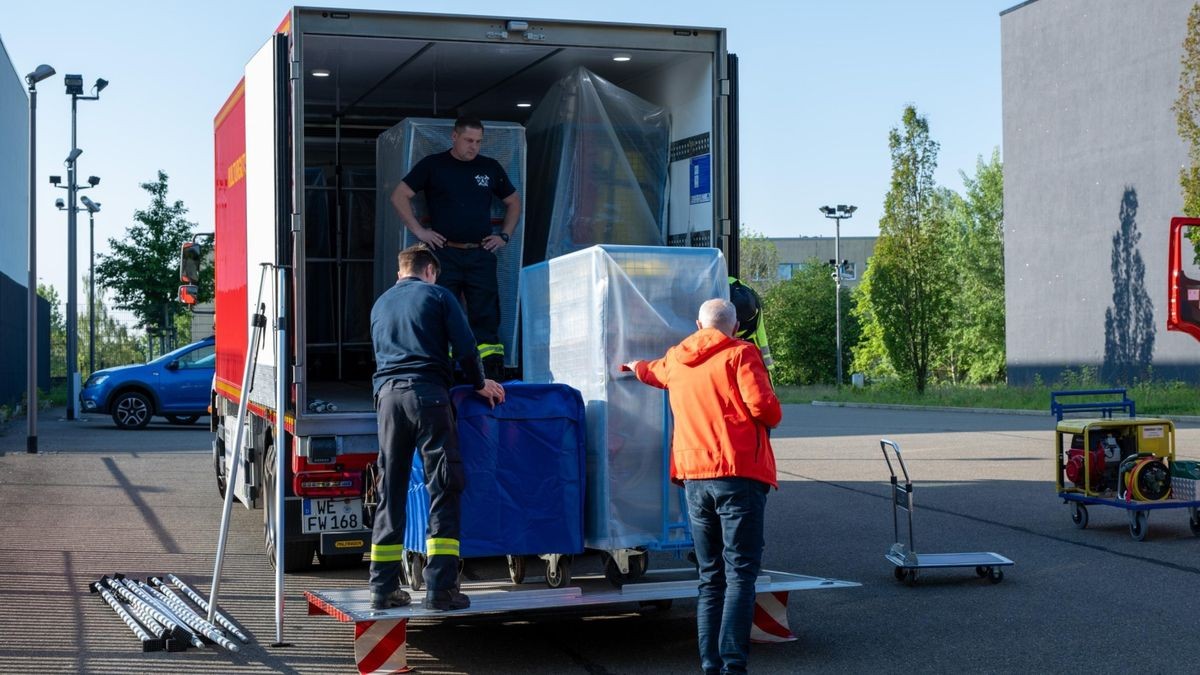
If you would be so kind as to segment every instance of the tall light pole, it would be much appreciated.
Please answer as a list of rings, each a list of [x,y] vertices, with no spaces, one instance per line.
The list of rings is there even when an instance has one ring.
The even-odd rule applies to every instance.
[[[842,260],[840,253],[840,220],[851,218],[857,207],[853,205],[840,204],[835,207],[823,206],[819,209],[826,217],[835,220],[835,256],[834,265],[835,293],[835,320],[836,366],[837,388],[841,387],[843,383],[842,352],[840,294],[842,277],[845,261]]]
[[[25,77],[29,90],[29,193],[28,216],[27,337],[27,453],[37,453],[38,366],[37,331],[38,315],[36,266],[36,172],[36,119],[37,83],[55,74],[55,69],[43,63]]]
[[[93,201],[84,195],[81,199],[89,214],[89,288],[88,292],[89,310],[89,375],[95,372],[95,328],[94,271],[94,214],[100,211],[101,204]]]
[[[67,385],[66,418],[75,421],[78,392],[76,388],[78,335],[76,298],[77,216],[77,159],[82,152],[77,146],[77,101],[82,100],[98,100],[100,92],[108,85],[108,81],[98,77],[93,87],[95,93],[89,96],[83,96],[83,79],[81,75],[67,74],[64,79],[67,94],[71,96],[71,150],[67,160],[68,176],[68,256],[67,325],[66,365]]]

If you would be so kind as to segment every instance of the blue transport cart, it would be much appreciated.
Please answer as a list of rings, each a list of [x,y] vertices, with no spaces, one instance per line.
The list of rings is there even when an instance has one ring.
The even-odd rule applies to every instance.
[[[511,581],[519,584],[525,577],[525,556],[537,556],[546,562],[546,584],[555,589],[570,583],[570,556],[583,552],[585,463],[584,407],[579,392],[565,384],[505,383],[505,403],[492,408],[468,386],[456,387],[450,392],[457,414],[457,427],[467,486],[462,498],[460,545],[462,558],[507,556]],[[405,575],[415,591],[422,587],[429,500],[423,463],[416,453],[410,480],[405,538],[406,557]]]
[[[1051,411],[1057,419],[1055,446],[1057,495],[1070,506],[1072,522],[1081,530],[1089,525],[1088,506],[1103,505],[1127,511],[1130,537],[1139,542],[1147,536],[1149,512],[1166,509],[1188,509],[1191,532],[1200,537],[1200,463],[1176,460],[1174,425],[1169,419],[1137,416],[1135,402],[1127,397],[1125,388],[1051,392]],[[1081,413],[1090,417],[1069,417]]]

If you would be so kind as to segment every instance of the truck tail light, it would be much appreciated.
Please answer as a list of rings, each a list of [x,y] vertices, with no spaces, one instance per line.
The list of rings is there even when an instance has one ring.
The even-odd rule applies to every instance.
[[[296,496],[309,497],[337,497],[346,498],[362,496],[362,472],[313,471],[296,473],[293,480],[293,489]]]

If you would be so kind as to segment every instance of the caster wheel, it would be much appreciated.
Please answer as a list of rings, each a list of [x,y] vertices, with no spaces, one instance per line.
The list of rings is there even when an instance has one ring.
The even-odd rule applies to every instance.
[[[524,581],[526,573],[526,568],[524,556],[507,556],[507,564],[510,581],[514,584],[520,584]]]
[[[1130,511],[1129,526],[1130,536],[1137,541],[1143,541],[1146,536],[1148,528],[1148,514],[1144,511]]]
[[[976,566],[975,571],[978,577],[983,578],[988,577],[991,572],[992,568],[983,566]]]
[[[907,570],[902,567],[894,567],[894,576],[896,580],[901,582],[905,581],[907,574]]]
[[[547,562],[545,575],[547,586],[551,588],[560,588],[569,584],[571,580],[571,560],[569,556],[563,556],[559,560],[555,570],[552,573],[550,564]]]
[[[1189,509],[1190,515],[1189,522],[1189,526],[1193,535],[1200,536],[1200,512],[1194,507]]]
[[[420,591],[424,588],[423,575],[426,560],[424,555],[419,553],[408,551],[406,554],[406,574],[410,586],[413,591]]]
[[[912,569],[908,571],[905,582],[908,586],[913,587],[917,586],[918,574],[916,569]]]
[[[993,584],[997,584],[1001,582],[1004,577],[1004,573],[1002,569],[998,567],[994,568],[991,568],[989,574],[989,581]]]
[[[1088,512],[1085,506],[1074,501],[1071,506],[1071,517],[1072,521],[1078,529],[1085,529],[1088,524]]]

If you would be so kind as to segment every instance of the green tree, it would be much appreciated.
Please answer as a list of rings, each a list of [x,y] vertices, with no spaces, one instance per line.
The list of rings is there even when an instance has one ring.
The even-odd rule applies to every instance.
[[[960,289],[954,296],[955,304],[952,342],[963,355],[963,380],[973,383],[1004,381],[1006,362],[1005,339],[1005,285],[1003,231],[1003,170],[998,148],[994,148],[989,161],[978,158],[974,177],[960,171],[966,195],[954,202],[955,226],[952,259]]]
[[[1200,217],[1200,2],[1193,5],[1188,18],[1185,37],[1182,47],[1179,95],[1172,108],[1176,115],[1178,133],[1188,146],[1188,164],[1180,169],[1179,179],[1183,198],[1183,213],[1190,217]],[[1200,228],[1187,228],[1187,234],[1195,247],[1194,260],[1200,264]]]
[[[788,280],[780,282],[768,291],[763,299],[768,336],[776,366],[776,383],[799,385],[836,382],[836,363],[835,284],[828,265],[814,258],[808,261]],[[842,286],[842,333],[843,363],[850,363],[850,348],[860,340],[858,319],[846,310],[850,305],[850,290]]]
[[[946,342],[951,304],[951,289],[956,284],[947,244],[945,211],[937,199],[934,180],[939,144],[931,139],[927,120],[911,104],[903,110],[901,125],[888,134],[893,167],[891,187],[885,198],[885,211],[880,223],[880,232],[871,262],[872,277],[869,292],[870,311],[882,331],[882,340],[892,364],[922,394],[928,382],[933,359]]]
[[[37,294],[48,302],[50,310],[50,334],[49,338],[50,350],[50,376],[53,378],[66,377],[66,325],[60,297],[56,289],[51,285],[39,283],[37,289]]]
[[[849,313],[860,326],[860,337],[851,347],[851,372],[860,372],[873,379],[894,378],[897,374],[888,354],[883,338],[883,328],[872,309],[870,299],[874,276],[873,267],[869,262],[862,276],[859,284],[852,293],[852,305]]]
[[[779,254],[776,245],[764,235],[743,226],[739,242],[739,280],[752,287],[762,296],[778,282]]]
[[[185,219],[188,210],[180,200],[168,202],[168,175],[160,169],[156,181],[140,184],[151,196],[149,208],[135,211],[134,223],[128,227],[124,239],[108,239],[112,254],[98,256],[100,260],[96,267],[97,282],[113,292],[114,307],[134,313],[141,326],[151,333],[166,336],[172,332],[175,315],[189,310],[177,301],[179,254],[181,245],[193,238],[195,224]],[[204,302],[212,297],[211,270],[200,290],[200,301]]]

